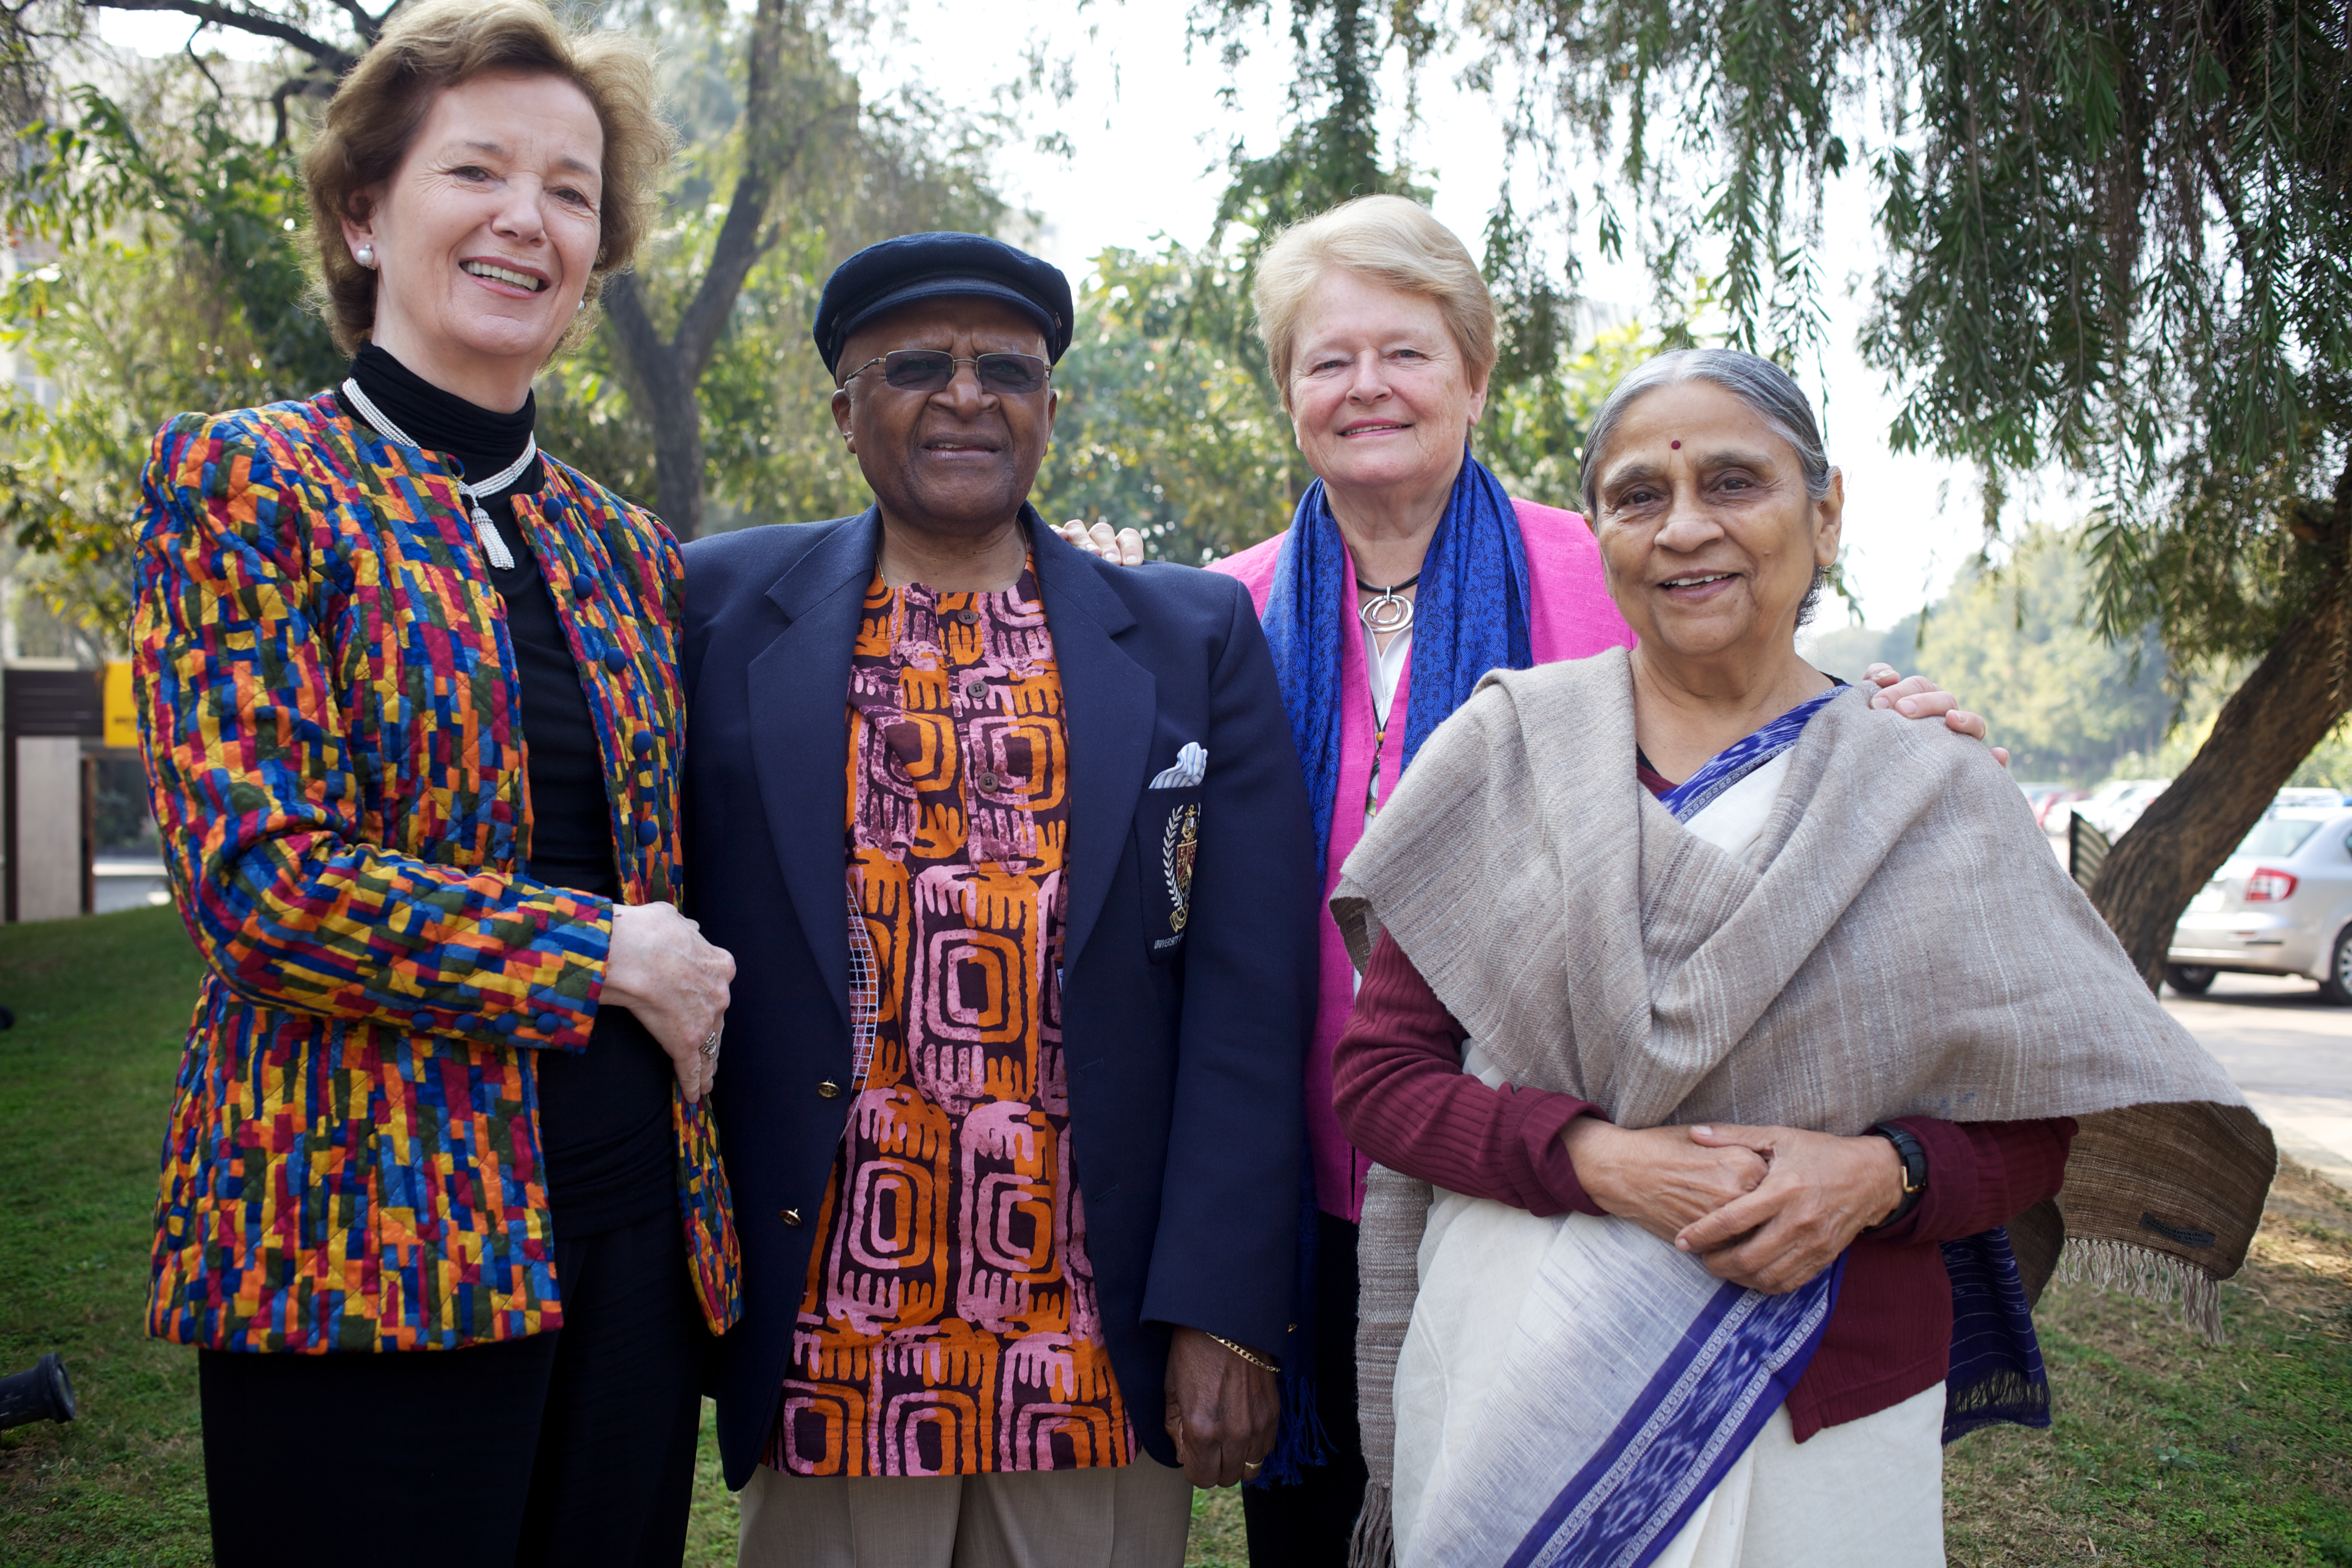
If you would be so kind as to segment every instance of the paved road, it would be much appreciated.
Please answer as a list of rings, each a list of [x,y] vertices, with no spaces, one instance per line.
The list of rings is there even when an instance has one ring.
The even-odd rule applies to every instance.
[[[2273,1131],[2282,1151],[2352,1189],[2352,1010],[2322,1004],[2314,982],[2222,974],[2204,997],[2178,997],[2167,990],[2161,1004],[2214,1054]]]

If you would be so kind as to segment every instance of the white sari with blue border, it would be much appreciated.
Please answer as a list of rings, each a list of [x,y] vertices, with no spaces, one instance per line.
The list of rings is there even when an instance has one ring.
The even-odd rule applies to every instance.
[[[1808,1364],[1833,1309],[1843,1258],[1794,1292],[1771,1297],[1715,1279],[1700,1262],[1623,1219],[1575,1215],[1541,1218],[1507,1205],[1435,1191],[1419,1255],[1419,1292],[1396,1370],[1395,1541],[1399,1563],[1631,1567],[1699,1561],[1700,1537],[1737,1539],[1737,1531],[1703,1531],[1705,1507],[1780,1407]],[[1788,768],[1788,752],[1835,687],[1721,753],[1661,801],[1690,832],[1737,856],[1762,829]],[[1502,1076],[1471,1041],[1464,1069],[1496,1085]]]

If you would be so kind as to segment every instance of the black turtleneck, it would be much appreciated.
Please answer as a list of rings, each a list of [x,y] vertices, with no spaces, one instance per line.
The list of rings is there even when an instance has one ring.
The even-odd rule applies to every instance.
[[[523,874],[541,882],[613,900],[620,891],[602,755],[581,675],[530,536],[514,517],[513,493],[537,494],[544,479],[544,465],[536,459],[512,488],[482,501],[517,564],[488,570],[505,606],[509,639],[519,670],[531,826],[530,854]],[[583,1052],[542,1051],[537,1073],[545,1176],[557,1235],[583,1236],[646,1217],[675,1201],[668,1058],[631,1012],[614,1005],[600,1008],[590,1045]],[[510,414],[485,409],[432,385],[373,342],[362,347],[350,371],[367,399],[426,452],[456,460],[467,479],[488,479],[520,456],[533,429],[535,397]]]

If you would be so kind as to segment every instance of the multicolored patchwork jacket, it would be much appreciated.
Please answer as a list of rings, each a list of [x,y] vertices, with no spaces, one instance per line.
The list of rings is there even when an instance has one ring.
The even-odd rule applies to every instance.
[[[562,1325],[537,1127],[536,1054],[588,1046],[612,931],[608,901],[522,879],[530,833],[517,668],[502,611],[450,471],[429,454],[388,443],[328,396],[173,421],[158,435],[146,473],[134,636],[142,740],[177,904],[209,968],[194,1012],[164,1148],[148,1327],[155,1336],[214,1349],[310,1352],[444,1348],[524,1336]],[[561,607],[602,744],[620,879],[629,903],[678,898],[678,773],[684,719],[675,649],[683,569],[676,542],[656,520],[551,458],[541,489],[513,501]],[[738,1316],[739,1257],[709,1114],[677,1101],[677,1189],[696,1287],[714,1333]]]

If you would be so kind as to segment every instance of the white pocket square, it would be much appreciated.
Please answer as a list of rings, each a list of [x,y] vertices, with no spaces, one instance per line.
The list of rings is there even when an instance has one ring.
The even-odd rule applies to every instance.
[[[1201,784],[1205,776],[1207,755],[1205,748],[1197,742],[1188,742],[1180,750],[1176,763],[1155,776],[1149,787],[1155,789],[1192,787]]]

